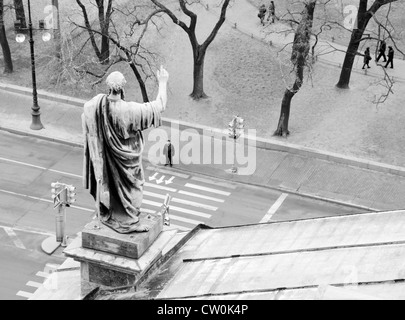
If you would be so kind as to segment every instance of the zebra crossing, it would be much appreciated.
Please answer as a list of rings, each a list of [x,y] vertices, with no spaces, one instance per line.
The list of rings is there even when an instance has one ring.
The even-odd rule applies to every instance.
[[[16,295],[23,298],[29,299],[34,295],[35,291],[42,287],[45,281],[45,280],[60,266],[55,264],[47,263],[44,268],[44,271],[38,271],[35,276],[36,276],[39,281],[29,281],[26,283],[27,289],[27,291],[23,290],[17,291]],[[42,282],[37,282],[41,281],[42,279]]]
[[[171,227],[184,231],[190,230],[199,224],[209,224],[210,219],[218,209],[220,205],[225,203],[226,199],[231,195],[236,186],[228,183],[192,176],[185,174],[153,167],[146,167],[147,171],[150,173],[149,178],[154,177],[149,182],[145,182],[141,210],[146,213],[155,213],[162,205],[162,201],[165,197],[167,192],[171,195],[170,212]],[[164,185],[163,181],[170,181],[170,186]]]

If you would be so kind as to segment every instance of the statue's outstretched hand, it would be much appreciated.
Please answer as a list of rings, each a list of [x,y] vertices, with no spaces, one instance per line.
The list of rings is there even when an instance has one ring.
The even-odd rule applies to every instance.
[[[167,83],[167,82],[169,78],[169,73],[164,69],[162,65],[161,64],[160,70],[157,71],[157,76],[159,83]]]

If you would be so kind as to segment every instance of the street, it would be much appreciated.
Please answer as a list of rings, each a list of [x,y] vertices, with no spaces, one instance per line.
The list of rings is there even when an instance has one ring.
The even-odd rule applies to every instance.
[[[82,188],[82,149],[33,138],[0,132],[0,227],[0,247],[2,263],[2,278],[0,278],[0,299],[22,298],[27,285],[40,282],[36,273],[64,261],[60,250],[51,257],[41,251],[40,244],[48,235],[55,233],[55,218],[51,193],[51,183],[57,181],[76,186],[77,201],[72,207],[67,209],[66,234],[73,238],[94,216],[94,202],[88,191]],[[328,216],[362,212],[361,210],[288,194],[274,190],[241,184],[182,172],[178,170],[162,166],[156,167],[145,161],[144,166],[146,179],[142,209],[145,213],[154,212],[159,209],[167,193],[173,197],[170,206],[171,228],[187,231],[201,223],[214,227]]]

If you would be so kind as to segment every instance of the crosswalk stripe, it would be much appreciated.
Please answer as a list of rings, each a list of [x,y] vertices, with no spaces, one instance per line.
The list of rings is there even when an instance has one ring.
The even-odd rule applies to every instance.
[[[186,209],[179,207],[170,205],[170,210],[171,210],[179,212],[186,213],[197,216],[209,219],[212,216],[208,214],[207,214],[192,210]],[[157,203],[159,202],[152,201],[145,199],[144,198],[142,203],[145,204],[157,207],[161,207],[162,205],[162,203]]]
[[[26,298],[31,298],[33,295],[33,293],[31,293],[23,291],[18,291],[16,295],[19,296]]]
[[[191,225],[195,225],[202,224],[203,222],[191,219],[181,217],[171,214],[169,214],[170,220],[174,220],[183,222],[193,224]]]
[[[215,211],[219,208],[212,206],[196,202],[185,200],[178,198],[174,197],[170,200],[173,202],[175,202],[192,206],[205,209],[208,210]],[[161,194],[151,193],[153,192],[144,191],[144,195],[145,195],[162,199],[165,199],[166,196]]]
[[[185,179],[188,179],[190,176],[186,174],[179,173],[177,172],[153,167],[149,166],[145,169],[152,171],[156,171],[157,172],[171,175]]]
[[[29,281],[25,284],[28,286],[34,287],[37,288],[43,287],[41,286],[44,284],[36,282],[32,281]]]
[[[211,179],[206,179],[201,177],[197,177],[193,176],[192,178],[191,176],[191,180],[197,181],[209,184],[211,184],[227,188],[235,190],[238,187],[236,186],[225,182],[210,180]]]
[[[187,187],[200,190],[205,191],[222,195],[227,196],[228,196],[232,193],[216,189],[205,187],[193,184],[188,183],[184,186]]]
[[[50,274],[51,273],[47,273],[42,271],[38,271],[36,274],[36,276],[41,277],[48,278]]]
[[[177,192],[184,195],[188,195],[188,196],[200,198],[217,202],[224,203],[225,201],[225,200],[212,197],[204,195],[194,193],[181,190],[180,190]]]
[[[177,189],[172,188],[168,187],[162,186],[155,184],[147,182],[146,183],[145,181],[144,186],[164,190],[172,192],[177,192]]]

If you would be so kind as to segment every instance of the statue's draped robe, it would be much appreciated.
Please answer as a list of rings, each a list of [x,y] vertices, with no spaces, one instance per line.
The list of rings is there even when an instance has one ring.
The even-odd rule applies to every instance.
[[[126,233],[133,232],[135,228],[139,226],[139,220],[140,208],[142,201],[144,178],[144,172],[142,166],[142,154],[144,147],[144,139],[142,131],[152,126],[157,127],[161,125],[161,114],[163,107],[160,101],[142,104],[133,102],[126,102],[120,99],[101,94],[95,97],[84,105],[84,112],[82,116],[83,131],[85,139],[84,144],[84,161],[83,170],[84,188],[89,190],[95,200],[97,196],[97,180],[101,178],[100,197],[100,216],[103,223],[120,233]]]

